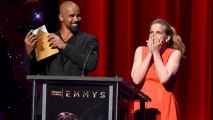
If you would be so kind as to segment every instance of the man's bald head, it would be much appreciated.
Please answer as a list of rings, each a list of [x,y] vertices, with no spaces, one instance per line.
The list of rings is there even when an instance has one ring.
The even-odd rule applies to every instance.
[[[60,20],[62,27],[61,25],[61,29],[65,30],[69,30],[73,33],[77,33],[78,29],[79,31],[81,19],[81,14],[80,9],[78,5],[72,1],[66,1],[61,4],[59,10],[60,8],[59,19]]]
[[[65,9],[69,7],[78,7],[76,8],[81,9],[79,7],[75,2],[71,1],[67,1],[63,2],[60,6],[59,10],[60,14],[65,12]]]

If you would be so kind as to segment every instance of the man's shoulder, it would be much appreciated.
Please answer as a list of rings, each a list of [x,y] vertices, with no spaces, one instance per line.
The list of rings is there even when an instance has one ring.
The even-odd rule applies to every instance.
[[[81,31],[80,30],[79,35],[84,37],[87,38],[93,38],[97,39],[97,37],[91,34],[84,32]]]

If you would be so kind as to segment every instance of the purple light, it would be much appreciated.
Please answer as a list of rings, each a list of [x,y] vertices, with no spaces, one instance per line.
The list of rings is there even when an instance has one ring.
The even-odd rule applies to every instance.
[[[33,21],[31,22],[36,22],[36,23],[44,21],[41,19],[43,19],[42,16],[43,18],[42,13],[43,12],[39,11],[33,10]]]
[[[40,14],[36,13],[35,12],[35,17],[36,19],[40,19],[41,18]]]

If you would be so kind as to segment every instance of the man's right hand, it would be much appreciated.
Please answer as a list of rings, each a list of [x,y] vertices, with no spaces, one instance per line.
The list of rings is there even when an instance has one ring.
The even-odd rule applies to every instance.
[[[34,30],[32,30],[28,32],[26,36],[24,41],[25,43],[25,48],[28,55],[31,55],[32,51],[36,48],[35,47],[37,41],[36,36],[31,32]]]

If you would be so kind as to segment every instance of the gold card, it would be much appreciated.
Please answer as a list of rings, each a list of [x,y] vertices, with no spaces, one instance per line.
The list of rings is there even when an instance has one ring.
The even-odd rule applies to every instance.
[[[36,36],[37,40],[36,46],[35,50],[36,56],[37,61],[39,61],[51,56],[59,52],[59,50],[57,48],[53,49],[50,47],[49,48],[48,36],[47,38],[48,34],[47,32],[44,32],[40,30],[38,30],[38,32]]]

